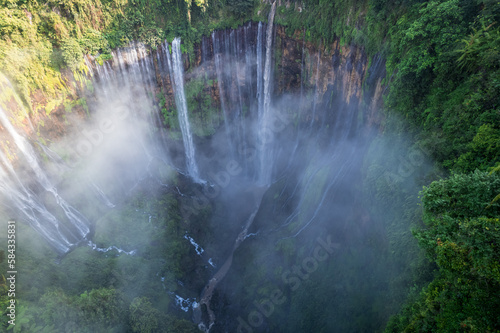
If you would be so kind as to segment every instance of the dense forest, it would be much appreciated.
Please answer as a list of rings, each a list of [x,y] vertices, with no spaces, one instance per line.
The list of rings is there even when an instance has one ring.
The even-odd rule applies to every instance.
[[[369,55],[385,58],[384,103],[379,131],[395,140],[407,142],[399,153],[417,151],[432,162],[411,174],[422,191],[418,195],[405,188],[407,178],[394,162],[395,156],[371,156],[372,165],[363,176],[362,189],[367,207],[389,206],[398,213],[387,217],[390,242],[402,260],[412,260],[410,277],[393,283],[404,291],[405,298],[396,297],[387,311],[392,316],[385,323],[366,324],[367,329],[389,332],[500,332],[500,2],[493,0],[335,0],[278,1],[274,24],[282,26],[288,36],[296,36],[328,53],[328,46],[334,43],[359,46]],[[195,332],[197,328],[185,313],[168,310],[171,302],[159,296],[157,290],[177,290],[179,280],[190,275],[191,284],[201,289],[210,276],[195,269],[201,264],[188,255],[196,251],[187,243],[178,242],[186,228],[181,200],[159,189],[160,195],[152,195],[152,190],[144,188],[127,200],[124,209],[107,214],[100,228],[110,235],[119,231],[130,249],[140,248],[138,256],[104,256],[87,248],[76,248],[68,258],[58,258],[45,244],[19,245],[17,255],[24,268],[20,282],[16,325],[8,326],[7,307],[9,300],[5,270],[8,253],[2,248],[0,252],[2,274],[0,281],[0,327],[8,332]],[[0,0],[0,70],[14,86],[1,92],[0,105],[7,107],[14,96],[31,116],[42,113],[48,116],[57,109],[86,111],[87,102],[79,91],[87,73],[84,55],[90,54],[101,62],[110,59],[112,50],[138,40],[154,51],[165,41],[182,38],[182,51],[192,57],[196,45],[214,30],[238,27],[250,21],[266,21],[271,3],[254,0],[50,0],[46,1]],[[213,212],[202,210],[189,221],[206,240],[214,239],[208,226],[200,222]],[[20,243],[28,244],[35,231],[19,224]],[[136,224],[142,211],[155,212],[155,224]],[[175,182],[183,192],[193,192],[181,177],[168,175],[169,181]],[[162,281],[147,279],[148,274],[160,274]],[[26,116],[19,107],[16,114],[21,119]]]

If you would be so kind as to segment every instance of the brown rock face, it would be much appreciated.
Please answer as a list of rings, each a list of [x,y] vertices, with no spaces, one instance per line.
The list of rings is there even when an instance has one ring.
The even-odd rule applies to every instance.
[[[332,45],[315,45],[304,41],[302,32],[297,32],[292,36],[286,35],[284,27],[276,27],[275,52],[276,67],[275,74],[275,91],[277,95],[289,93],[313,94],[318,105],[327,103],[328,96],[324,95],[329,89],[335,92],[336,98],[351,107],[365,107],[366,120],[371,124],[378,124],[380,120],[377,110],[382,107],[382,81],[385,76],[385,62],[375,55],[369,68],[369,58],[362,47],[341,45],[338,39]]]
[[[341,45],[339,39],[330,45],[316,45],[305,41],[303,32],[297,30],[292,36],[286,35],[284,27],[274,26],[272,74],[273,86],[272,95],[274,100],[288,94],[300,96],[301,104],[300,119],[305,122],[325,116],[324,112],[335,113],[335,105],[342,103],[355,110],[362,108],[364,122],[373,125],[380,124],[380,115],[378,111],[382,106],[382,95],[385,89],[381,82],[385,76],[385,61],[376,55],[370,59],[361,46]],[[214,47],[214,36],[204,37],[200,43],[195,45],[193,54],[183,56],[186,82],[203,79],[205,83],[201,93],[210,96],[212,108],[221,108],[224,102],[229,115],[239,108],[247,117],[248,106],[255,106],[257,97],[256,86],[256,65],[250,68],[245,62],[257,60],[248,58],[248,52],[256,53],[258,37],[258,24],[253,22],[234,30],[214,32],[221,44]],[[40,111],[29,116],[40,137],[50,140],[59,138],[72,131],[71,118],[86,119],[89,115],[80,103],[73,103],[71,108],[60,106],[48,115],[43,112],[46,101],[43,96],[34,93],[32,103]],[[161,92],[165,98],[164,108],[170,109],[175,106],[174,93],[166,65],[160,65],[157,60],[163,57],[164,48],[143,51],[143,57],[149,56],[154,69],[155,99]],[[74,80],[71,73],[64,73],[63,77],[67,84],[75,87],[68,97],[76,100],[85,98],[87,104],[92,103],[92,94],[85,92],[82,84],[70,85]],[[214,53],[225,52],[225,59],[231,59],[231,64],[227,61],[222,64],[226,82],[222,87],[218,81]],[[23,130],[30,136],[37,136],[27,125]],[[261,43],[265,36],[265,28],[262,28]],[[96,68],[89,69],[97,74]],[[335,116],[327,113],[326,118]],[[113,67],[117,67],[115,58]],[[321,110],[319,115],[315,109]],[[322,106],[330,105],[329,109]]]
[[[334,103],[343,104],[354,110],[362,109],[364,120],[367,124],[376,125],[380,123],[380,116],[377,111],[382,107],[382,94],[384,90],[382,81],[385,76],[385,61],[376,55],[370,59],[362,47],[351,45],[340,45],[340,39],[329,45],[317,45],[305,41],[303,32],[297,31],[291,36],[287,35],[284,27],[276,26],[274,30],[273,53],[273,98],[277,99],[286,94],[293,94],[300,97],[306,109],[301,116],[304,121],[309,121],[313,114],[313,105],[323,106]],[[256,52],[258,37],[257,23],[250,23],[235,30],[221,31],[215,34],[222,44],[214,47],[214,38],[206,37],[194,47],[194,55],[185,56],[186,81],[202,77],[206,77],[214,81],[213,89],[204,89],[212,97],[216,105],[220,105],[222,97],[229,112],[234,112],[235,104],[240,103],[252,105],[251,99],[256,99],[256,77],[250,77],[241,63],[247,55],[248,50]],[[214,56],[214,50],[223,54],[224,59],[231,59],[232,64],[222,63],[223,70],[232,72],[225,79],[230,83],[222,88],[226,91],[222,95],[216,83],[217,79]],[[234,99],[238,95],[241,100]],[[331,101],[334,94],[335,101]],[[307,111],[307,104],[311,105]]]

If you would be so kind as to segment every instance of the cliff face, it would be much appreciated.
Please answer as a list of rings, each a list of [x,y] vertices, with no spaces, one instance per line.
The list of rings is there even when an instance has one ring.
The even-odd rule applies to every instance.
[[[326,105],[330,102],[334,93],[337,105],[345,103],[350,107],[357,109],[361,107],[365,109],[364,113],[365,119],[369,124],[378,124],[380,120],[377,110],[382,107],[382,81],[385,76],[385,62],[377,56],[370,60],[363,48],[352,45],[341,45],[338,39],[332,45],[315,45],[304,42],[302,32],[297,32],[292,36],[287,36],[283,27],[276,27],[275,52],[280,56],[276,58],[276,85],[278,94],[289,92],[312,91],[319,104]],[[301,62],[296,61],[302,58]]]
[[[273,31],[272,85],[272,99],[276,100],[292,95],[299,99],[296,111],[302,123],[335,122],[339,110],[345,108],[358,113],[358,122],[377,126],[380,122],[380,115],[377,111],[382,107],[383,80],[385,76],[385,61],[376,55],[370,59],[362,48],[354,45],[343,45],[337,40],[332,44],[319,46],[305,41],[303,32],[298,31],[292,36],[288,36],[283,27],[276,26]],[[258,70],[262,71],[265,54],[266,25],[251,22],[235,30],[216,31],[196,45],[192,54],[183,54],[187,102],[195,133],[199,138],[213,134],[224,125],[232,126],[231,120],[240,117],[255,119],[259,95]],[[164,44],[153,50],[134,44],[127,48],[115,51],[112,59],[99,64],[91,58],[87,58],[90,76],[75,78],[71,72],[63,73],[68,87],[70,103],[66,102],[48,114],[43,111],[51,101],[45,100],[43,95],[33,97],[39,111],[30,117],[33,127],[29,126],[27,119],[16,125],[31,137],[39,137],[47,141],[54,141],[78,129],[79,124],[90,120],[93,106],[96,102],[95,91],[103,88],[109,78],[120,87],[120,71],[137,71],[134,75],[144,75],[143,83],[147,85],[158,114],[155,121],[157,127],[166,128],[172,133],[180,130],[176,126],[175,99],[166,59],[168,45]],[[171,113],[170,122],[164,120],[165,110]],[[222,113],[227,115],[229,120],[223,119]]]
[[[316,45],[304,41],[303,33],[298,31],[292,36],[286,35],[284,27],[277,26],[274,30],[273,53],[273,95],[276,100],[286,94],[293,94],[301,97],[305,104],[310,104],[309,110],[302,115],[303,121],[311,121],[314,105],[318,107],[335,104],[339,107],[344,104],[355,112],[363,109],[364,120],[369,124],[377,125],[381,122],[378,111],[382,106],[382,94],[384,89],[382,82],[385,77],[385,62],[379,55],[369,58],[363,48],[352,45],[341,45],[339,39],[330,45]],[[212,38],[207,37],[199,44],[195,46],[194,54],[185,56],[186,81],[207,77],[211,80],[217,80],[216,69],[214,58],[214,41],[217,42],[217,37],[222,39],[223,48],[233,48],[233,50],[222,50],[216,46],[216,53],[230,52],[226,59],[238,57],[244,60],[248,52],[254,52],[258,45],[258,24],[250,24],[236,30],[215,32]],[[226,88],[228,97],[226,103],[231,105],[238,103],[236,90],[249,103],[248,99],[256,98],[256,94],[249,85],[256,86],[255,77],[247,78],[248,72],[240,61],[234,61],[236,69],[231,69],[229,63],[222,64],[224,73],[230,76],[230,85]],[[207,86],[204,92],[210,95],[215,102],[220,105],[220,91]],[[335,112],[331,107],[330,111]]]

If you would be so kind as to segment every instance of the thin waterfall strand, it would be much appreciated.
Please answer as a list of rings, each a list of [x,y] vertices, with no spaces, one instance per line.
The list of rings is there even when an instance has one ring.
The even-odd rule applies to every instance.
[[[185,150],[187,169],[188,173],[195,182],[201,182],[198,169],[195,158],[195,147],[193,141],[192,132],[191,132],[186,99],[184,90],[183,67],[180,46],[180,38],[175,38],[172,43],[172,62],[169,58],[169,67],[172,69],[170,73],[173,78],[172,82],[174,86],[175,100],[178,112],[179,125],[180,125]]]

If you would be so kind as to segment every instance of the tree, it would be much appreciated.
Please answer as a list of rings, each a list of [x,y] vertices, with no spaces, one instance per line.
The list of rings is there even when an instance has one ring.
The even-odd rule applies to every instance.
[[[227,0],[227,5],[229,10],[232,14],[238,18],[240,18],[250,14],[254,6],[254,1],[250,0]]]
[[[132,328],[133,332],[140,332],[147,333],[154,332],[158,330],[159,324],[160,312],[155,308],[153,306],[147,297],[136,297],[132,302],[129,307],[130,315],[130,324]]]
[[[202,9],[203,12],[205,12],[208,6],[208,0],[194,0],[195,4]],[[185,1],[187,5],[187,11],[188,21],[190,24],[191,20],[191,9],[193,0],[185,0]]]
[[[124,320],[124,308],[125,304],[123,300],[120,292],[114,289],[101,288],[99,289],[94,289],[89,293],[86,291],[77,298],[76,303],[80,312],[79,322],[90,329],[88,330],[92,332],[110,331],[114,328],[121,326]]]
[[[454,51],[456,40],[462,37],[465,31],[462,19],[463,11],[459,4],[459,0],[449,0],[447,1],[432,1],[414,5],[411,10],[400,18],[390,32],[392,50],[388,57],[388,69],[395,72],[394,77],[395,79],[391,87],[388,104],[393,108],[402,112],[416,124],[420,124],[425,114],[419,109],[415,109],[432,86],[433,80],[440,74],[455,66],[454,61],[455,55]]]
[[[124,303],[121,293],[113,289],[101,288],[85,292],[78,296],[69,296],[61,289],[57,289],[47,292],[41,297],[40,304],[43,304],[43,308],[39,308],[33,305],[29,306],[25,316],[37,318],[36,324],[50,328],[56,332],[67,332],[71,331],[88,332],[106,332],[123,331],[125,319]],[[29,323],[31,326],[35,323]]]
[[[61,48],[62,48],[62,55],[65,62],[68,67],[73,71],[75,71],[81,67],[83,63],[83,51],[78,42],[72,38],[68,38],[63,41]]]
[[[414,231],[421,247],[425,249],[428,256],[439,267],[435,278],[421,293],[415,302],[408,304],[401,315],[392,318],[387,327],[386,332],[492,332],[500,329],[500,320],[497,315],[500,307],[500,203],[493,203],[487,208],[495,194],[500,191],[500,176],[483,172],[477,172],[470,174],[453,175],[448,179],[434,182],[423,190],[422,198],[426,228]]]

